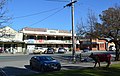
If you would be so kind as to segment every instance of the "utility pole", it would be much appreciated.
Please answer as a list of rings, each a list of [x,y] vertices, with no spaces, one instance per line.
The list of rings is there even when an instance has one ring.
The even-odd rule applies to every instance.
[[[76,46],[75,42],[76,40],[74,34],[75,36],[74,25],[74,2],[73,4],[74,0],[71,0],[72,4],[71,8],[72,20],[72,43],[73,49],[72,54],[73,58],[73,62],[77,61],[76,60],[75,56]]]
[[[71,11],[72,23],[72,48],[73,46],[72,52],[73,62],[77,61],[76,60],[75,56],[76,46],[75,40],[76,41],[74,34],[75,36],[74,25],[74,3],[78,1],[74,0],[71,0],[71,2],[64,7],[69,6],[70,7],[71,5]]]

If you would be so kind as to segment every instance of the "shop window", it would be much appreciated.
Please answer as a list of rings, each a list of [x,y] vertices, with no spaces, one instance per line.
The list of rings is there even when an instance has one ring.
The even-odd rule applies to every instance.
[[[35,36],[29,36],[28,39],[35,39]]]
[[[104,48],[104,44],[100,44],[100,48]]]
[[[97,45],[93,44],[93,48],[96,48],[96,46]]]

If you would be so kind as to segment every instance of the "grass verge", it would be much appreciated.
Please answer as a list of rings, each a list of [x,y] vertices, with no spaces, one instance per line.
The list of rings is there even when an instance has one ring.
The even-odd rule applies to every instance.
[[[54,72],[40,73],[41,74],[27,75],[30,76],[120,76],[120,64],[114,64],[112,65],[108,68],[103,67],[97,68],[87,68],[76,70],[63,70]]]

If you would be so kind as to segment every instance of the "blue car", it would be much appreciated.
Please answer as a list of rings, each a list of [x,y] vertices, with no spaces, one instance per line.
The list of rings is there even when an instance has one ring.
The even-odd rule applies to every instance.
[[[30,65],[32,69],[35,68],[41,71],[41,72],[50,71],[57,70],[57,71],[61,70],[61,66],[60,62],[54,59],[50,56],[33,56],[30,60]]]
[[[55,52],[53,48],[48,48],[46,52],[48,54],[54,54]]]

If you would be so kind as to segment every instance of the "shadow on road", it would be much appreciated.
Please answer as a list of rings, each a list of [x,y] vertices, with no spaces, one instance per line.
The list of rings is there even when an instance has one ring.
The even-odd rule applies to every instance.
[[[0,76],[23,76],[24,75],[34,74],[34,73],[37,73],[37,72],[31,70],[30,67],[28,65],[27,68],[18,68],[18,67],[6,66],[7,67],[1,68],[1,70],[0,70]],[[28,69],[29,68],[29,69]]]
[[[24,65],[25,68],[31,70],[36,73],[41,73],[40,70],[36,69],[30,67],[30,65]]]

